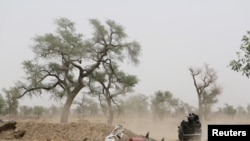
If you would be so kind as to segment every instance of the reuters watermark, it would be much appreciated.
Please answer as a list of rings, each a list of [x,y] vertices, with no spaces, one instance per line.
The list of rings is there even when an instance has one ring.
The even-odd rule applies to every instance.
[[[228,125],[222,124],[212,124],[208,125],[208,141],[218,141],[230,139],[244,141],[250,141],[250,124],[226,124]]]

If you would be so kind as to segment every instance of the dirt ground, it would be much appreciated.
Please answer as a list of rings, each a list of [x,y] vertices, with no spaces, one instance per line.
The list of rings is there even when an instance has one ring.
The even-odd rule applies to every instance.
[[[167,118],[161,120],[153,120],[153,118],[149,118],[143,117],[142,118],[134,117],[124,118],[120,117],[115,119],[113,126],[107,126],[105,117],[88,117],[80,121],[76,119],[70,119],[69,123],[65,124],[58,123],[58,119],[27,120],[23,120],[17,121],[16,130],[0,131],[0,141],[8,141],[10,140],[15,141],[82,141],[88,138],[88,141],[104,141],[104,139],[113,129],[114,125],[118,124],[122,125],[125,129],[125,135],[124,140],[128,140],[128,138],[140,136],[144,135],[149,131],[150,137],[160,141],[164,137],[166,141],[178,141],[178,137],[177,132],[178,126],[182,120],[186,120],[186,116],[181,117]],[[207,141],[207,124],[249,124],[250,120],[246,119],[238,119],[222,118],[220,119],[211,119],[202,123],[202,141]],[[21,130],[25,130],[25,135],[21,138],[17,139],[14,137],[14,133]]]

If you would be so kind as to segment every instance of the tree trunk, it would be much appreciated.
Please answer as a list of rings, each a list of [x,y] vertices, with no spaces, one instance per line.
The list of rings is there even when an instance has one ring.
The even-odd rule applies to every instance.
[[[73,93],[67,97],[66,102],[63,107],[62,114],[61,113],[61,118],[60,122],[63,123],[67,123],[68,122],[68,118],[70,113],[70,108],[76,95],[79,93],[77,92],[78,93]]]
[[[198,104],[199,108],[199,115],[201,121],[203,119],[203,115],[201,114],[203,114],[202,105],[201,99],[201,95],[198,95],[198,102],[199,106]]]
[[[109,99],[107,100],[108,104],[108,113],[109,111],[107,123],[108,125],[112,125],[113,121],[113,111],[111,103],[111,100]]]

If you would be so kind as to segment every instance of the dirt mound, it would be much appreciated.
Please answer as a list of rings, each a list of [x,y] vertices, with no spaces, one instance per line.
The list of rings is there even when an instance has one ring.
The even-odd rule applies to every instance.
[[[15,129],[16,127],[16,122],[14,121],[10,122],[5,122],[7,123],[1,122],[0,129],[0,133],[4,131],[11,130],[11,129]]]
[[[10,140],[15,141],[82,141],[87,139],[87,141],[104,141],[104,138],[113,130],[114,126],[110,126],[106,124],[100,123],[91,123],[87,121],[80,123],[74,122],[66,124],[57,123],[35,122],[17,122],[16,124],[16,128],[3,131],[0,134],[0,140],[2,141],[6,141]],[[140,136],[136,134],[129,130],[125,129],[125,135],[124,140],[127,140],[129,138],[138,136]],[[19,134],[17,137],[17,133],[22,135],[20,138]]]

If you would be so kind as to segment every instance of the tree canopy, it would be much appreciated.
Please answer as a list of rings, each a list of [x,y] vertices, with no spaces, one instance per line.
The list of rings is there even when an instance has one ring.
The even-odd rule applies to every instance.
[[[104,25],[98,19],[90,19],[89,21],[93,29],[93,33],[91,37],[87,38],[80,33],[76,33],[75,23],[66,18],[60,18],[55,21],[57,28],[55,33],[47,33],[43,35],[39,35],[34,38],[34,45],[31,47],[34,54],[34,58],[30,60],[25,60],[23,63],[23,68],[25,72],[25,81],[20,81],[16,84],[19,94],[18,99],[25,95],[43,94],[45,91],[54,97],[59,98],[66,98],[61,117],[61,122],[67,122],[69,113],[69,110],[74,99],[82,90],[88,86],[91,76],[101,70],[103,70],[102,67],[106,65],[110,66],[114,66],[114,64],[128,60],[132,63],[137,64],[139,63],[139,57],[141,48],[139,43],[136,41],[128,41],[128,37],[124,30],[123,26],[119,25],[115,21],[107,20]]]
[[[243,76],[245,76],[249,78],[250,74],[250,39],[249,41],[250,35],[250,31],[248,31],[246,35],[244,35],[241,41],[242,41],[242,43],[240,47],[240,51],[239,51],[236,53],[238,58],[231,61],[230,62],[229,66],[230,66],[232,70],[237,72],[241,72]]]

